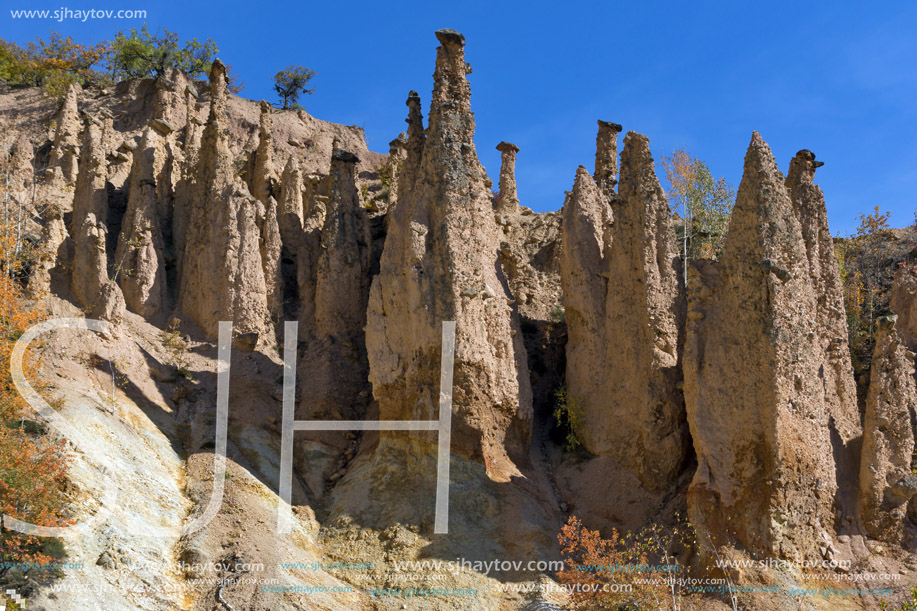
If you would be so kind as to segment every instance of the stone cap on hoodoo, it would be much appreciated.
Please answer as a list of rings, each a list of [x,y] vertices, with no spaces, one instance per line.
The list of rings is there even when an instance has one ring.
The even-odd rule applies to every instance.
[[[612,122],[601,120],[596,120],[599,128],[609,129],[617,133],[623,131],[623,126],[620,124]]]
[[[332,153],[332,160],[339,161],[347,163],[358,163],[359,159],[354,153],[341,149],[334,149]]]
[[[445,45],[450,45],[465,46],[465,38],[462,34],[451,28],[446,28],[435,31],[435,34],[438,40]]]

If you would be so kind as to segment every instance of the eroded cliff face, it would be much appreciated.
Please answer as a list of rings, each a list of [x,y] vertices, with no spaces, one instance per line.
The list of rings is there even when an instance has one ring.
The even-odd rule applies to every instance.
[[[51,153],[45,175],[52,183],[67,186],[73,185],[77,178],[79,169],[80,141],[80,134],[81,130],[78,109],[78,103],[80,92],[80,86],[73,84],[68,88],[59,110],[54,120],[55,130]]]
[[[266,337],[270,322],[267,300],[267,287],[261,260],[260,233],[257,223],[257,201],[233,169],[232,157],[227,140],[226,93],[225,69],[221,63],[214,62],[211,74],[210,115],[202,137],[197,173],[192,191],[191,207],[179,295],[181,309],[211,337],[216,337],[218,321],[230,320],[239,334],[257,333],[261,337]]]
[[[853,427],[836,387],[826,387],[824,380],[826,343],[812,278],[833,270],[812,271],[805,236],[784,180],[765,141],[755,132],[746,156],[745,170],[728,231],[722,260],[694,266],[698,277],[691,279],[684,367],[687,410],[698,466],[688,494],[689,516],[713,545],[735,542],[752,549],[798,559],[816,554],[819,540],[833,529],[837,486],[832,433],[842,426]],[[856,432],[844,428],[844,437]]]
[[[517,472],[512,460],[526,460],[531,423],[531,395],[519,323],[510,306],[506,283],[498,262],[500,239],[482,166],[476,156],[473,140],[474,128],[461,34],[441,29],[428,130],[422,144],[416,131],[409,129],[408,156],[400,182],[401,193],[394,208],[379,273],[372,286],[367,317],[367,344],[373,392],[383,419],[435,420],[437,416],[442,321],[456,321],[453,453],[483,461],[492,477],[502,480]],[[384,434],[389,440],[406,435]]]
[[[865,414],[860,479],[859,511],[863,525],[871,537],[899,544],[908,538],[908,522],[917,522],[917,478],[913,470],[915,458],[915,434],[917,430],[917,386],[915,382],[915,355],[904,344],[896,329],[897,316],[892,315],[878,319],[879,331],[872,364],[871,379]]]
[[[899,322],[882,321],[862,435],[850,369],[841,288],[813,153],[800,150],[784,179],[763,139],[754,134],[724,254],[719,261],[696,261],[685,292],[668,203],[659,184],[647,137],[629,132],[618,155],[619,124],[599,121],[594,176],[581,166],[561,212],[535,214],[520,203],[515,180],[516,146],[503,141],[498,196],[477,157],[462,35],[441,29],[428,127],[424,129],[420,95],[408,94],[408,132],[392,141],[388,160],[366,150],[360,131],[227,95],[223,64],[214,63],[209,90],[179,74],[118,84],[115,95],[69,91],[52,132],[43,142],[17,144],[14,165],[26,180],[37,166],[34,149],[50,151],[51,166],[38,192],[52,202],[43,219],[44,252],[28,287],[63,316],[85,314],[117,323],[115,334],[88,344],[105,358],[129,360],[125,415],[154,418],[163,465],[137,460],[183,498],[165,513],[177,523],[198,512],[211,489],[214,344],[217,321],[233,320],[236,333],[230,433],[233,495],[211,532],[162,545],[156,552],[217,561],[233,547],[278,564],[286,556],[415,560],[433,553],[443,557],[546,558],[556,554],[556,533],[569,513],[591,526],[636,529],[650,522],[672,526],[685,503],[702,547],[733,543],[749,554],[800,558],[865,555],[833,535],[863,542],[858,530],[896,546],[910,546],[917,521],[917,482],[913,475],[917,282],[910,268],[900,270],[891,301]],[[273,519],[280,406],[279,322],[299,320],[297,420],[437,420],[443,321],[457,322],[453,395],[449,536],[432,535],[438,440],[432,432],[297,432],[294,445],[296,537],[281,541],[264,525]],[[562,385],[583,419],[575,430],[586,451],[567,453],[551,441],[554,393]],[[161,329],[174,315],[193,349],[189,382],[159,346]],[[119,524],[79,552],[105,581],[117,537],[141,547]],[[255,587],[229,595],[252,609],[285,608]],[[324,601],[325,607],[369,608],[379,602],[357,593]],[[481,600],[487,608],[516,608],[526,602],[499,592]],[[380,571],[351,578],[372,588],[389,578]],[[79,378],[74,359],[59,353],[71,379]],[[469,571],[454,579],[464,585],[484,582]],[[215,591],[190,603],[208,609]],[[240,546],[234,536],[257,531]]]
[[[566,389],[574,402],[595,400],[602,396],[603,380],[595,374],[594,367],[604,362],[606,351],[604,328],[604,317],[607,277],[602,277],[605,254],[610,245],[613,214],[610,202],[584,167],[580,166],[577,171],[572,191],[568,193],[562,212],[562,248],[560,260],[561,281],[563,290],[564,313],[568,335],[566,355]],[[583,404],[583,414],[591,426],[601,415],[599,406],[587,413]],[[583,430],[585,443],[589,443],[589,434]]]
[[[825,406],[833,421],[832,425],[845,443],[859,435],[861,429],[849,349],[845,310],[843,300],[843,288],[833,241],[829,230],[826,205],[821,189],[813,183],[816,169],[822,165],[811,151],[802,150],[792,159],[786,181],[786,185],[804,240],[811,283],[816,299],[815,317],[822,370]]]
[[[616,151],[599,150],[596,169],[604,179],[595,182],[581,166],[564,208],[564,251],[561,268],[569,338],[567,344],[567,399],[585,417],[575,434],[591,454],[612,459],[615,468],[629,471],[648,491],[668,489],[684,467],[689,445],[680,382],[680,339],[678,259],[669,207],[654,170],[647,137],[631,132],[627,135],[621,161],[620,192],[613,193],[617,164],[607,161]],[[616,131],[600,121],[599,145],[614,149]]]
[[[371,243],[368,214],[360,199],[356,183],[356,165],[358,158],[352,153],[338,149],[333,152],[331,171],[331,188],[323,223],[317,235],[314,276],[314,302],[311,307],[311,320],[300,320],[308,327],[309,337],[299,363],[299,377],[303,382],[298,418],[317,420],[364,420],[370,399],[367,356],[363,330],[366,322],[370,282]],[[341,477],[341,468],[357,453],[353,432],[307,432],[298,448],[298,467],[315,496],[321,496],[328,479]]]
[[[163,228],[167,220],[162,215],[168,211],[160,209],[157,193],[158,183],[165,179],[162,175],[166,156],[161,136],[152,128],[148,128],[134,157],[129,186],[129,198],[114,259],[116,279],[124,294],[126,304],[129,309],[149,319],[158,319],[168,306],[165,252]]]
[[[896,328],[903,343],[911,350],[917,351],[917,273],[912,265],[904,265],[897,270],[893,281],[890,302],[890,308],[898,317]]]

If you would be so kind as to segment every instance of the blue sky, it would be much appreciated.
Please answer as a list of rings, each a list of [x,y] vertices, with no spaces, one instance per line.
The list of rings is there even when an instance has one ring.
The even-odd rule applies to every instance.
[[[245,97],[274,99],[270,78],[287,64],[302,64],[315,70],[316,93],[303,101],[306,110],[318,118],[365,127],[371,149],[386,153],[389,141],[405,128],[407,91],[419,90],[426,110],[430,97],[437,28],[452,27],[466,35],[479,155],[492,178],[499,174],[498,141],[509,140],[520,146],[517,173],[521,203],[539,211],[559,209],[580,163],[593,170],[596,119],[610,120],[648,136],[656,158],[682,146],[738,187],[744,155],[752,130],[758,130],[771,146],[783,171],[798,148],[810,148],[825,164],[816,177],[826,195],[832,232],[846,235],[856,229],[857,214],[878,205],[891,213],[894,227],[915,222],[917,172],[917,3],[805,2],[788,3],[710,2],[453,2],[449,3],[261,2],[178,3],[143,0],[57,0],[3,0],[7,9],[144,9],[150,29],[169,28],[184,37],[213,38],[221,48],[220,57],[245,81]],[[0,37],[21,43],[54,30],[87,41],[111,38],[117,30],[141,25],[135,20],[48,21],[12,19],[6,9],[0,16]]]

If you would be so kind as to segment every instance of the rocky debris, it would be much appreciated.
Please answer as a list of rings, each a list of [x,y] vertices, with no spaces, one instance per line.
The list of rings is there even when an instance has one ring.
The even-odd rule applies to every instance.
[[[516,186],[515,173],[515,161],[519,148],[514,144],[503,141],[498,144],[496,148],[501,152],[501,168],[499,182],[499,191],[495,199],[496,208],[498,212],[506,212],[515,208],[519,203]]]
[[[95,319],[107,321],[114,327],[115,333],[109,333],[110,337],[116,334],[123,319],[126,306],[125,300],[122,292],[119,286],[114,282],[110,280],[106,280],[101,286],[98,296],[90,312],[90,316]]]
[[[363,329],[365,325],[370,279],[370,247],[369,220],[365,208],[361,203],[356,183],[356,155],[339,149],[334,151],[331,166],[331,191],[321,232],[315,273],[314,318],[309,324],[313,335],[299,364],[299,378],[310,382],[303,387],[300,411],[303,419],[363,419],[369,394],[368,369]],[[306,459],[299,471],[315,494],[320,495],[327,479],[340,468],[343,455],[350,445],[348,436],[342,432],[325,431],[304,434],[299,454]]]
[[[246,352],[251,352],[256,349],[260,336],[258,332],[239,333],[234,339],[234,345],[242,350]]]
[[[861,434],[860,418],[848,344],[847,321],[843,298],[843,288],[833,241],[829,228],[826,207],[822,191],[814,182],[815,170],[822,165],[811,151],[801,149],[791,162],[786,181],[786,187],[805,242],[811,285],[816,297],[816,334],[821,345],[825,406],[834,421],[833,425],[845,443]]]
[[[429,123],[424,143],[420,135],[419,99],[413,94],[409,97],[409,142],[398,202],[393,211],[379,272],[372,285],[367,316],[366,337],[372,386],[382,419],[436,419],[438,412],[442,321],[455,321],[457,328],[452,443],[453,454],[482,461],[491,477],[504,482],[518,472],[512,459],[526,461],[531,430],[531,393],[519,323],[510,306],[508,291],[497,259],[500,243],[499,228],[493,221],[491,196],[473,142],[474,124],[461,35],[451,30],[440,30]],[[412,446],[430,442],[414,434],[382,433],[384,440],[409,439]]]
[[[890,301],[890,309],[897,314],[898,318],[896,328],[903,344],[913,351],[917,352],[917,272],[913,265],[903,265],[895,272]]]
[[[860,515],[863,526],[871,537],[893,543],[901,543],[907,535],[907,513],[909,505],[917,504],[917,478],[913,475],[917,412],[917,385],[915,381],[915,355],[903,343],[896,329],[897,316],[891,315],[879,319],[879,328],[872,366],[863,431],[862,459],[860,469]]]
[[[620,124],[598,120],[598,130],[596,143],[595,180],[599,187],[607,194],[613,193],[617,183],[618,167],[618,153],[617,136],[623,129]]]
[[[257,200],[249,194],[247,186],[234,174],[232,156],[227,140],[226,91],[225,68],[221,62],[214,61],[210,76],[211,88],[209,120],[203,134],[197,169],[191,189],[190,211],[182,265],[179,298],[180,308],[211,337],[216,337],[218,321],[231,320],[239,333],[261,332],[264,338],[269,322],[267,293],[260,248],[260,230],[257,223]]]
[[[843,422],[844,415],[830,413],[841,402],[835,397],[826,401],[826,395],[838,390],[825,388],[821,372],[826,362],[818,317],[818,299],[813,288],[806,242],[797,213],[769,147],[755,131],[745,159],[745,169],[720,262],[699,261],[690,280],[684,363],[686,405],[698,466],[688,493],[689,517],[701,534],[704,547],[732,542],[752,550],[796,559],[814,556],[821,532],[833,530],[837,486],[832,439],[833,422]]]
[[[149,126],[163,136],[167,136],[176,130],[171,124],[164,120],[155,118],[150,121]]]
[[[164,221],[161,217],[157,194],[157,177],[162,170],[166,154],[163,147],[162,136],[149,127],[144,134],[141,146],[135,155],[130,180],[128,205],[123,221],[115,256],[115,273],[117,281],[122,290],[127,307],[147,319],[155,318],[166,311],[168,297],[166,274],[165,249],[163,234]]]
[[[81,125],[78,108],[78,102],[81,89],[77,84],[70,84],[55,119],[55,132],[48,165],[45,171],[48,178],[53,182],[61,182],[65,185],[73,185],[77,179],[78,173],[79,153]]]

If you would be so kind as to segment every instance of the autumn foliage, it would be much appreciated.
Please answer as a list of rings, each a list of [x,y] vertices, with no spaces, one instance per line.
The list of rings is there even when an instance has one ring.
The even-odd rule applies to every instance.
[[[859,223],[856,233],[848,238],[838,240],[835,245],[843,287],[848,326],[848,335],[853,368],[857,376],[866,375],[870,370],[876,335],[878,318],[888,312],[892,280],[897,261],[889,244],[895,241],[888,223],[889,212],[882,213],[878,205],[870,214],[859,214]]]
[[[621,534],[613,528],[609,538],[603,538],[599,531],[586,528],[578,517],[571,516],[557,536],[566,568],[558,574],[559,581],[570,593],[573,608],[579,611],[594,611],[612,609],[695,609],[700,597],[678,585],[678,580],[687,576],[677,554],[687,549],[693,540],[693,531],[685,524],[668,529],[652,524],[636,533]]]
[[[118,32],[114,39],[92,44],[77,43],[71,38],[52,32],[47,40],[41,39],[22,45],[0,39],[0,80],[12,85],[41,87],[45,94],[55,99],[62,99],[70,85],[107,87],[120,80],[135,78],[162,78],[168,69],[175,68],[195,78],[205,76],[218,52],[217,44],[208,39],[202,43],[196,39],[182,40],[177,33],[164,29],[159,33],[151,33],[145,25],[141,28]],[[231,67],[227,66],[230,92],[237,93],[243,88],[242,82],[231,74]]]
[[[0,364],[0,495],[0,513],[41,526],[62,526],[68,523],[62,513],[65,503],[64,492],[68,459],[63,442],[55,441],[42,432],[42,428],[30,420],[30,409],[13,384],[10,368],[10,356],[16,342],[28,328],[43,319],[44,313],[26,300],[22,286],[24,272],[29,266],[29,251],[22,248],[20,204],[11,191],[9,180],[0,184],[3,205],[0,209]],[[0,533],[0,562],[45,563],[51,559],[44,551],[43,542],[34,537],[3,529]],[[36,374],[40,363],[34,352],[30,351],[24,360],[24,372],[37,390],[42,390]],[[0,162],[0,170],[8,170],[8,147]]]

